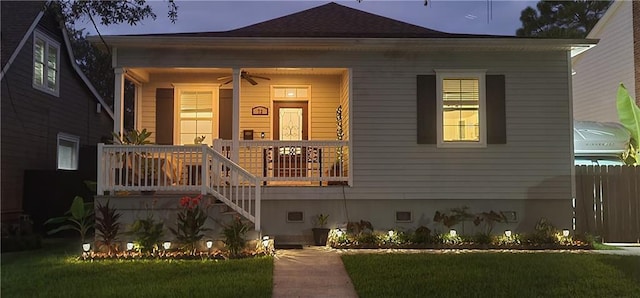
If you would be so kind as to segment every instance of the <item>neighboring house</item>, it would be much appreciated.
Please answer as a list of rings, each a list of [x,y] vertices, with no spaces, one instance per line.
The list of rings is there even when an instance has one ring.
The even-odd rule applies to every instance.
[[[154,202],[157,209],[175,208],[182,193],[199,192],[212,195],[255,223],[256,229],[283,242],[308,241],[316,214],[328,214],[332,229],[349,221],[369,220],[376,229],[413,228],[423,225],[443,230],[432,222],[434,212],[467,205],[472,212],[504,211],[512,222],[499,228],[531,231],[537,221],[544,217],[560,228],[571,228],[572,175],[570,53],[596,44],[589,40],[532,39],[511,37],[443,33],[332,3],[232,31],[169,34],[102,36],[112,50],[116,76],[115,131],[122,131],[122,87],[125,77],[137,83],[137,128],[151,130],[153,141],[164,146],[101,146],[99,150],[99,197],[127,210],[129,221]],[[155,190],[167,196],[139,197],[135,190]],[[196,136],[207,136],[203,142],[214,147],[192,145]]]
[[[613,3],[587,36],[588,39],[600,39],[597,46],[572,58],[573,78],[573,112],[575,120],[584,120],[606,122],[618,122],[616,103],[616,95],[619,84],[623,83],[639,104],[640,102],[640,52],[640,4],[636,1],[624,1],[618,0]]]
[[[45,2],[27,1],[1,1],[2,18],[1,23],[2,62],[1,85],[1,202],[3,222],[14,221],[23,213],[24,176],[26,170],[49,170],[80,171],[87,167],[95,169],[95,164],[85,162],[96,158],[80,155],[83,148],[96,145],[103,136],[109,136],[113,123],[112,112],[105,104],[79,69],[72,54],[67,34]],[[34,199],[45,201],[54,199],[55,189],[46,189],[46,196]],[[51,181],[44,181],[28,187],[35,188],[51,185]],[[60,188],[70,187],[66,185],[53,185]]]

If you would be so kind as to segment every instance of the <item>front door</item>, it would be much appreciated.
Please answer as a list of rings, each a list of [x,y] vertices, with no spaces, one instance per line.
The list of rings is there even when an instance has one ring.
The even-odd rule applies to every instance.
[[[280,102],[276,101],[274,104],[274,140],[289,141],[293,141],[308,140],[308,102]],[[274,148],[274,177],[305,177],[307,172],[306,148],[299,146],[287,146],[283,147]]]

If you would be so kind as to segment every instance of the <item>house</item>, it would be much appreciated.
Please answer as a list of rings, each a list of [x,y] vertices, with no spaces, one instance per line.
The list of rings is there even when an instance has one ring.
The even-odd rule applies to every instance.
[[[613,3],[587,36],[588,39],[599,39],[599,45],[572,58],[573,78],[572,82],[574,106],[573,107],[575,120],[584,120],[606,122],[618,122],[616,103],[616,95],[619,84],[623,83],[633,97],[640,103],[640,54],[640,4],[635,1],[622,1],[618,0]]]
[[[594,40],[533,39],[499,36],[443,33],[332,3],[231,31],[165,34],[102,36],[113,54],[116,79],[114,131],[122,131],[122,87],[125,77],[137,84],[138,129],[151,130],[155,146],[100,145],[99,151],[98,201],[109,200],[132,220],[150,206],[168,217],[184,193],[208,193],[254,223],[256,229],[283,242],[308,242],[316,214],[328,214],[331,229],[360,219],[370,221],[376,229],[414,229],[421,225],[442,230],[431,221],[436,210],[468,206],[472,212],[504,211],[511,219],[503,228],[529,232],[543,216],[560,228],[571,228],[572,175],[570,53],[594,46]],[[155,196],[139,196],[137,191],[156,191]],[[195,144],[204,135],[204,144]]]
[[[85,149],[100,142],[103,136],[109,136],[113,123],[112,112],[100,97],[76,64],[66,31],[61,26],[48,4],[42,1],[1,1],[2,14],[1,89],[1,181],[2,222],[16,221],[24,211],[25,192],[40,189],[47,195],[30,199],[45,202],[55,200],[56,189],[62,191],[70,185],[57,186],[51,181],[40,181],[34,185],[25,185],[25,171],[40,170],[70,174],[95,169],[95,154],[84,154]],[[47,204],[42,205],[40,209],[47,209]],[[73,200],[73,193],[67,200]]]

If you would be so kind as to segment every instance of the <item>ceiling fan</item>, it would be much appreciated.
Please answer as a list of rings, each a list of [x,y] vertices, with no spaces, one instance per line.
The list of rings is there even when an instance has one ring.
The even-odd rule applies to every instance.
[[[245,71],[241,71],[241,78],[244,79],[253,85],[257,85],[258,84],[254,79],[254,78],[258,79],[269,80],[271,79],[263,76],[252,75]],[[217,79],[218,80],[224,80],[226,81],[222,84],[224,85],[228,84],[233,81],[233,77],[231,76],[225,76]]]

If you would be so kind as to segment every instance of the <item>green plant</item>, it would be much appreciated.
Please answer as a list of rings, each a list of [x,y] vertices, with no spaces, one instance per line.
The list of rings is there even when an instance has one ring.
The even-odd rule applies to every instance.
[[[180,199],[180,211],[177,218],[176,229],[170,227],[169,230],[175,235],[179,242],[183,244],[184,248],[190,251],[195,251],[197,243],[205,236],[203,232],[210,229],[203,228],[207,218],[205,210],[199,205],[202,198],[202,194],[197,196],[192,198],[188,196],[185,196]]]
[[[417,244],[423,244],[432,243],[434,242],[434,238],[431,234],[431,230],[428,228],[424,226],[420,226],[411,234],[410,241]]]
[[[557,236],[559,232],[558,231],[553,224],[543,217],[536,223],[535,228],[533,233],[526,235],[526,240],[531,244],[554,244],[558,242]]]
[[[626,164],[633,165],[640,165],[640,109],[623,84],[620,84],[617,93],[617,98],[616,103],[619,120],[623,125],[631,134],[631,139],[629,143],[629,148],[623,156],[623,160]]]
[[[246,244],[246,235],[249,230],[249,225],[243,222],[240,217],[236,216],[230,223],[223,226],[222,236],[224,237],[223,242],[229,252],[231,258],[235,258],[240,257],[243,250]]]
[[[361,220],[358,222],[348,222],[347,225],[347,232],[351,234],[356,236],[363,233],[372,233],[374,229],[373,228],[372,224],[368,221]]]
[[[141,131],[135,129],[125,132],[122,136],[113,132],[112,133],[114,140],[114,144],[127,145],[142,145],[151,144],[151,142],[147,139],[153,134],[145,129]]]
[[[47,232],[49,235],[66,230],[74,230],[79,232],[82,242],[85,242],[86,235],[94,225],[93,217],[94,213],[92,201],[85,203],[82,197],[76,195],[71,205],[69,210],[65,212],[66,216],[58,217],[47,220],[44,224],[57,224],[68,223],[58,227]]]
[[[132,225],[128,234],[133,235],[135,238],[134,245],[137,250],[143,253],[148,253],[158,251],[159,244],[164,234],[164,222],[157,222],[154,218],[152,213],[148,213],[147,217],[143,219],[137,219]]]
[[[114,242],[117,238],[118,233],[120,228],[120,224],[118,220],[121,216],[121,214],[116,212],[116,208],[111,208],[108,200],[105,205],[98,203],[96,208],[97,212],[96,217],[96,224],[95,228],[98,236],[101,240],[101,244],[107,247],[109,253],[111,253],[114,248]]]
[[[325,228],[328,220],[329,215],[320,213],[314,217],[313,223],[315,227]]]

